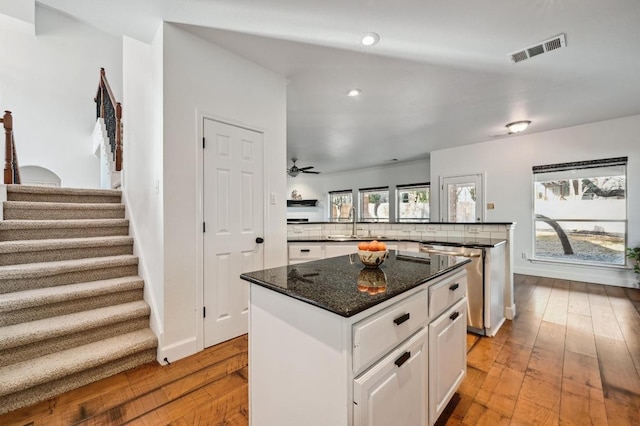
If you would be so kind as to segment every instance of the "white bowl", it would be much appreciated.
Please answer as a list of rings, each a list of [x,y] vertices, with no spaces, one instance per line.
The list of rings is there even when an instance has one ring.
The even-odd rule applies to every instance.
[[[358,255],[361,261],[365,266],[370,267],[377,267],[383,263],[388,256],[388,250],[380,251],[372,251],[358,250]]]

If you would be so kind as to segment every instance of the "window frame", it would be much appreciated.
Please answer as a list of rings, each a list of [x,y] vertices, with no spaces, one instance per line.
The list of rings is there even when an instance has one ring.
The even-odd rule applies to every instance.
[[[363,188],[359,188],[358,193],[358,219],[360,222],[379,223],[386,223],[390,222],[390,218],[389,203],[390,205],[389,197],[390,193],[389,186],[376,186],[378,187]],[[379,192],[386,192],[387,206],[388,216],[385,218],[368,218],[364,217],[364,196],[369,193],[377,193]]]
[[[615,158],[583,161],[537,166],[532,166],[532,225],[531,229],[532,233],[531,261],[549,263],[559,263],[574,266],[601,267],[606,268],[626,268],[627,260],[625,255],[628,239],[628,211],[629,207],[628,198],[628,157],[619,157]],[[536,177],[545,173],[579,172],[584,176],[584,170],[611,167],[623,166],[624,180],[624,210],[622,219],[575,218],[547,218],[538,214],[537,203],[539,197],[536,191],[538,182],[562,181],[564,179],[555,179],[547,181],[539,181]],[[555,230],[548,222],[547,219],[551,219],[562,231],[556,230],[559,239],[561,233],[565,231],[559,224],[563,222],[574,223],[592,223],[596,224],[617,223],[622,225],[623,236],[622,240],[623,248],[620,261],[599,261],[595,259],[586,259],[572,258],[561,256],[557,257],[540,255],[537,249],[538,239],[538,222],[545,222]],[[558,189],[556,196],[560,198],[568,195],[563,187]],[[592,178],[569,177],[567,181],[590,179]],[[581,193],[581,201],[588,191],[584,189]],[[589,213],[593,209],[583,209]],[[582,187],[583,183],[579,183],[577,187]],[[571,187],[571,182],[566,184]]]
[[[329,191],[328,194],[329,222],[346,222],[351,220],[349,216],[345,218],[341,218],[339,213],[337,218],[333,218],[333,195],[341,195],[346,196],[348,195],[351,199],[351,206],[354,206],[353,199],[353,189],[346,189],[344,190],[339,190]]]
[[[430,205],[431,197],[431,185],[429,181],[424,183],[404,184],[400,185],[396,185],[395,189],[396,191],[395,197],[396,201],[396,205],[395,212],[397,222],[411,223],[416,222],[420,223],[423,222],[429,222],[431,215]],[[401,192],[412,189],[426,189],[427,193],[427,203],[429,206],[428,212],[429,216],[425,218],[401,218],[401,207],[403,203],[400,198]]]

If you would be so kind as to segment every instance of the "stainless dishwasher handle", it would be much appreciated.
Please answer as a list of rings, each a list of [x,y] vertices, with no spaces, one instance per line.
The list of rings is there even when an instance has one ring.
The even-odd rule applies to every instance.
[[[478,257],[482,256],[478,253],[465,253],[446,251],[441,250],[433,249],[422,248],[421,251],[426,253],[433,254],[444,255],[460,257],[472,258],[473,257]]]

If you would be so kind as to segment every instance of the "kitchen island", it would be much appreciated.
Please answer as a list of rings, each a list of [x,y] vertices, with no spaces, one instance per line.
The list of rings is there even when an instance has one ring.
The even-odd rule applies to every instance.
[[[466,272],[463,266],[468,260],[447,256],[391,251],[387,260],[378,268],[364,268],[356,255],[348,255],[242,274],[242,278],[250,282],[249,341],[249,381],[250,419],[252,425],[336,425],[427,425],[435,422],[466,374]]]

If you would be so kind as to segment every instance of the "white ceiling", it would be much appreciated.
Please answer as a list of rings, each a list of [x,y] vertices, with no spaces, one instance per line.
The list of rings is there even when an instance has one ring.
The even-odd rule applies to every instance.
[[[433,150],[485,141],[506,133],[505,123],[525,119],[533,121],[527,134],[640,113],[640,0],[259,0],[42,0],[37,3],[52,7],[111,33],[124,34],[149,42],[161,20],[177,23],[184,28],[288,78],[288,157],[298,157],[298,167],[312,165],[324,173],[388,163],[392,159],[404,161],[426,157]],[[507,54],[538,43],[565,32],[568,46],[513,65]],[[373,30],[382,38],[376,46],[366,48],[359,43],[361,36]],[[355,86],[363,91],[359,98],[348,98],[345,93]]]

